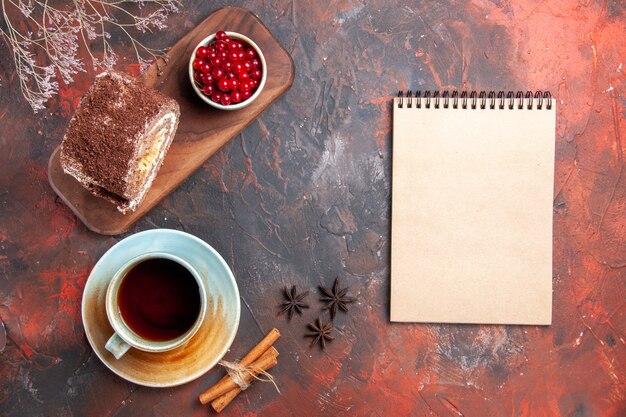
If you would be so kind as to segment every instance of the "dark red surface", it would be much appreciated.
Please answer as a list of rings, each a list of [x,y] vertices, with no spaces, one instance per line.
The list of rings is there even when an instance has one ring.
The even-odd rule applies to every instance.
[[[239,358],[274,325],[284,334],[276,347],[282,353],[274,373],[282,394],[268,384],[255,384],[222,413],[227,416],[626,416],[626,175],[624,171],[625,9],[623,1],[474,2],[306,2],[280,1],[248,3],[288,50],[296,62],[296,79],[290,91],[123,236],[105,237],[89,232],[55,196],[47,183],[46,164],[93,73],[81,75],[73,85],[65,86],[46,112],[34,116],[22,98],[6,45],[0,42],[0,161],[0,316],[7,326],[9,343],[0,357],[0,414],[20,416],[204,416],[210,413],[196,398],[224,373],[216,369],[192,383],[171,390],[138,387],[115,376],[92,354],[81,325],[80,299],[87,276],[97,259],[120,238],[155,226],[185,230],[209,242],[224,256],[237,278],[243,302],[241,327],[227,359]],[[391,95],[401,89],[465,88],[550,90],[558,97],[554,213],[553,324],[549,327],[515,326],[401,325],[389,324],[389,212]],[[305,324],[315,319],[321,307],[315,289],[320,282],[329,286],[338,274],[359,300],[336,319],[336,338],[324,353],[308,347]],[[146,36],[152,46],[169,46],[213,10],[227,2],[185,1],[184,12],[171,18],[168,32]],[[289,323],[276,315],[283,285],[293,285],[314,291],[308,299],[312,308]],[[117,69],[133,71],[129,60]]]

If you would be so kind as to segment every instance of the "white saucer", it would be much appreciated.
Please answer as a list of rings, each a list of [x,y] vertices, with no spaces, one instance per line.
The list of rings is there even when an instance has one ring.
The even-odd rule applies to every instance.
[[[165,229],[154,229],[132,235],[114,245],[98,261],[91,272],[84,290],[82,304],[82,317],[86,335],[95,353],[109,369],[121,377],[136,384],[153,387],[171,387],[189,382],[208,372],[224,355],[234,340],[240,320],[240,302],[238,288],[233,275],[223,258],[209,245],[197,237],[180,231]],[[209,294],[208,313],[204,323],[187,345],[167,352],[159,353],[144,352],[133,348],[118,361],[103,347],[113,332],[105,312],[105,297],[108,284],[113,275],[121,266],[134,257],[152,251],[169,252],[187,261],[206,279]]]

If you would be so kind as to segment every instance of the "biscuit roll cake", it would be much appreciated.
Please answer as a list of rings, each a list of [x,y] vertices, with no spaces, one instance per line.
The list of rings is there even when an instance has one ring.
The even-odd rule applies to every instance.
[[[125,75],[110,71],[98,75],[94,83],[82,98],[62,140],[60,161],[64,172],[72,176],[94,194],[116,204],[119,211],[123,213],[134,211],[149,189],[161,165],[177,129],[180,113],[178,102]]]

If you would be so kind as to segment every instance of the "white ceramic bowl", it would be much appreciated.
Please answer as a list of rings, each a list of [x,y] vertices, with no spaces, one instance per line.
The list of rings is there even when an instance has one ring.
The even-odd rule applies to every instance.
[[[241,109],[247,106],[255,100],[260,94],[265,84],[267,76],[267,66],[266,61],[262,52],[256,43],[246,36],[236,32],[231,32],[227,31],[226,34],[233,39],[242,40],[255,50],[262,65],[262,77],[256,90],[248,99],[239,103],[231,104],[227,106],[214,102],[208,97],[204,95],[194,80],[193,62],[196,56],[197,49],[201,46],[207,46],[215,38],[216,34],[212,34],[204,39],[196,45],[190,58],[188,67],[190,83],[198,96],[205,102],[215,108],[228,111]]]

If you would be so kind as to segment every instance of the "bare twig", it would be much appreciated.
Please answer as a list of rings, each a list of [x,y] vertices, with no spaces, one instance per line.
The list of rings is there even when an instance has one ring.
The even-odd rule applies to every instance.
[[[146,33],[165,29],[168,15],[179,11],[181,5],[178,0],[0,0],[0,34],[6,41],[11,51],[22,93],[35,112],[43,110],[45,104],[59,89],[58,78],[67,84],[72,83],[74,75],[85,71],[85,64],[78,53],[82,44],[94,69],[109,69],[116,64],[118,57],[110,42],[112,29],[119,32],[131,42],[135,57],[142,71],[164,54],[164,50],[151,48],[145,45],[134,36],[136,32]]]

